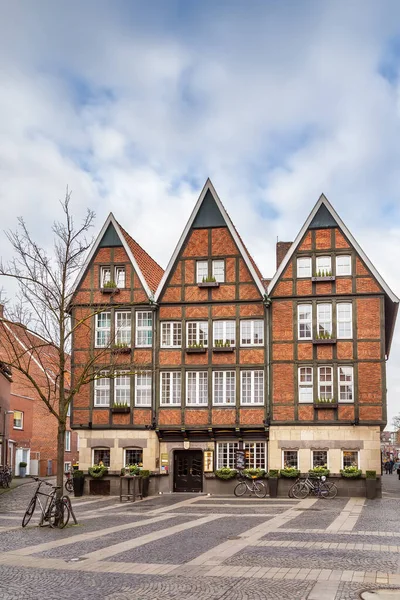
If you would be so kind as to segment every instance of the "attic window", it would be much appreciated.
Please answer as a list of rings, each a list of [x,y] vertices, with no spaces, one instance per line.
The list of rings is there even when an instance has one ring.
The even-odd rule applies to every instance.
[[[300,278],[304,278],[311,277],[311,259],[312,258],[308,257],[297,258],[297,277]]]
[[[115,287],[119,289],[125,288],[125,267],[117,266],[113,270],[111,266],[105,266],[101,267],[100,278],[101,276],[100,284],[101,288],[110,287]]]
[[[347,255],[340,255],[336,257],[336,275],[340,276],[341,275],[351,275],[351,256]]]

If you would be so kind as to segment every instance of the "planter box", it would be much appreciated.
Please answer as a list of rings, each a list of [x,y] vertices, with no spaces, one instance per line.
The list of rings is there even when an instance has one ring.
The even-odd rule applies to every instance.
[[[73,479],[73,486],[74,496],[77,497],[81,497],[83,494],[84,489],[85,477],[76,477],[74,478]]]
[[[212,351],[215,352],[229,352],[233,353],[235,351],[235,347],[213,347]]]
[[[199,288],[216,288],[220,286],[219,282],[202,282],[197,284]]]
[[[324,282],[335,281],[335,276],[322,276],[320,277],[316,276],[318,277],[313,277],[310,279],[314,282]]]
[[[335,338],[323,339],[317,339],[319,338],[313,339],[313,345],[326,344],[336,344],[337,340]]]
[[[131,352],[131,348],[129,347],[123,347],[119,348],[112,348],[111,350],[113,354],[130,354]]]
[[[207,351],[207,348],[203,347],[205,348],[186,348],[186,353],[190,354],[194,354],[199,353],[199,354],[208,352]]]
[[[278,478],[276,477],[270,477],[268,480],[268,484],[269,496],[272,498],[276,498],[278,493]]]
[[[377,480],[375,479],[365,479],[366,497],[368,499],[375,499],[377,496]]]
[[[119,288],[115,287],[116,288],[110,287],[104,287],[100,289],[101,293],[106,294],[120,293],[119,292]]]
[[[315,402],[314,404],[314,408],[319,409],[330,409],[339,407],[337,402],[333,402],[329,403],[328,402],[324,403],[319,403]]]
[[[115,414],[125,414],[130,412],[130,408],[129,406],[125,406],[121,407],[113,406],[115,407],[111,407],[111,412]]]

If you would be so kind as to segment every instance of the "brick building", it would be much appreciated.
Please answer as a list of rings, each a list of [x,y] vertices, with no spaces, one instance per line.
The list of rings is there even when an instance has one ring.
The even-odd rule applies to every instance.
[[[145,252],[110,215],[98,237],[78,281],[70,311],[75,322],[92,314],[90,332],[86,326],[78,328],[73,343],[73,378],[88,357],[102,352],[98,366],[104,377],[83,388],[74,401],[72,427],[79,430],[81,467],[86,468],[101,459],[114,471],[131,462],[143,462],[145,468],[170,474],[167,490],[204,490],[203,473],[224,466],[234,467],[236,449],[244,448],[247,466],[278,469],[285,464],[297,465],[303,472],[318,464],[326,464],[336,474],[343,465],[357,463],[361,469],[380,469],[380,432],[386,422],[385,358],[389,355],[398,302],[325,197],[321,196],[294,242],[277,244],[277,270],[272,280],[264,279],[232,223],[211,183],[207,181],[165,272]]]

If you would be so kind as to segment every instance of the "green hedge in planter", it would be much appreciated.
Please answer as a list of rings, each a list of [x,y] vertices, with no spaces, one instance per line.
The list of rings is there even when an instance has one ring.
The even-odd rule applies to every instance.
[[[226,468],[222,468],[215,471],[215,473],[216,477],[222,480],[228,480],[236,478],[237,472],[235,469]]]
[[[271,470],[267,473],[267,477],[270,478],[278,478],[279,476],[279,470]]]
[[[264,469],[258,468],[249,468],[243,470],[243,474],[252,478],[256,479],[260,479],[265,477],[266,473]]]
[[[330,471],[327,467],[319,466],[318,467],[314,467],[314,468],[309,470],[309,474],[312,476],[316,476],[320,477],[323,476],[328,477],[330,473]]]
[[[300,470],[297,469],[293,467],[284,467],[286,468],[280,470],[280,475],[287,478],[297,478],[300,474]]]
[[[347,478],[360,478],[362,474],[361,470],[354,466],[349,466],[339,471],[341,472],[342,477]]]
[[[370,479],[375,480],[376,478],[376,471],[371,470],[367,470],[366,473],[366,479]]]
[[[149,478],[150,476],[150,471],[148,470],[141,469],[138,475],[143,478]]]
[[[108,468],[104,466],[94,465],[93,467],[89,467],[88,471],[89,475],[93,477],[94,478],[100,478],[107,474],[108,472]]]
[[[81,470],[74,470],[72,473],[72,477],[75,479],[82,478],[85,476],[83,471]]]

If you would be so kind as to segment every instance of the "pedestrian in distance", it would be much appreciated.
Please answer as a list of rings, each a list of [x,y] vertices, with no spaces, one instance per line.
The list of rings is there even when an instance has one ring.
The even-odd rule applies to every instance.
[[[389,461],[386,461],[384,464],[385,474],[388,474],[390,465]]]
[[[392,458],[389,462],[389,474],[393,474],[393,470],[394,462]]]

